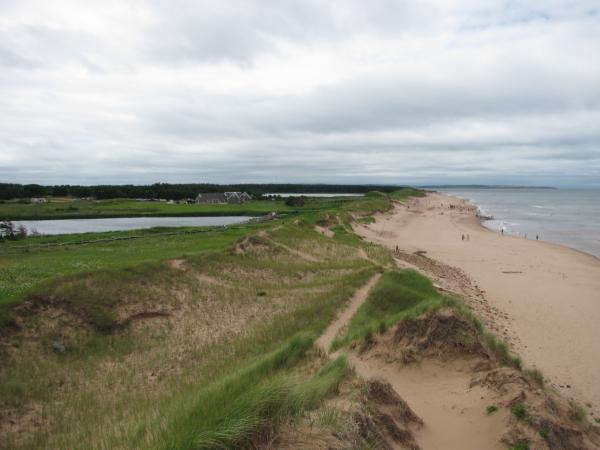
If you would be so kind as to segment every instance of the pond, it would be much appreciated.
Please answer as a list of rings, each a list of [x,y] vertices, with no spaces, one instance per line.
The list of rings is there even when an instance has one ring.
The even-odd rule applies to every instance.
[[[77,219],[14,221],[15,226],[24,225],[30,233],[35,231],[43,235],[72,234],[94,232],[120,231],[158,227],[177,227],[200,226],[220,226],[244,223],[251,218],[247,216],[217,216],[213,217],[145,217],[123,218]]]

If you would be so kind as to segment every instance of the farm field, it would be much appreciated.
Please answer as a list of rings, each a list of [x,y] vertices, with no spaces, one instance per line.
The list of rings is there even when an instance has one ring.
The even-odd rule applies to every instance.
[[[0,220],[20,220],[65,219],[90,218],[143,217],[211,216],[258,216],[268,214],[272,212],[283,213],[299,212],[299,208],[288,207],[283,200],[254,200],[241,204],[171,204],[159,201],[140,201],[128,199],[98,200],[84,200],[63,198],[57,199],[51,199],[46,203],[24,203],[16,201],[8,201],[0,202]],[[351,200],[346,198],[330,198],[324,199],[308,198],[302,210],[322,210],[334,208]]]

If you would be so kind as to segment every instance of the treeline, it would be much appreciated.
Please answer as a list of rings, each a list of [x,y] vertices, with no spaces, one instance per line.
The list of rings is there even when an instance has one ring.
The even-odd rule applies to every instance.
[[[197,193],[211,193],[231,191],[244,191],[255,197],[268,193],[364,193],[375,190],[386,192],[391,192],[400,188],[400,186],[378,185],[341,185],[319,184],[232,184],[228,185],[210,184],[178,184],[158,183],[150,185],[97,185],[93,186],[63,185],[46,186],[35,184],[18,184],[0,183],[0,200],[53,196],[59,197],[66,196],[79,197],[93,197],[98,199],[121,198],[170,199],[177,200],[196,197]]]

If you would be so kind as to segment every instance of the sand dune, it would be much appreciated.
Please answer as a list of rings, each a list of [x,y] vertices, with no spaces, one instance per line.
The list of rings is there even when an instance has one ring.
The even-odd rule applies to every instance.
[[[438,270],[434,279],[469,296],[494,332],[506,338],[517,353],[521,355],[528,367],[538,367],[556,388],[586,406],[588,412],[600,417],[600,353],[598,345],[600,341],[600,261],[596,258],[568,248],[540,241],[528,240],[499,234],[486,229],[480,225],[475,208],[459,199],[439,194],[430,194],[425,198],[414,199],[406,204],[397,204],[391,213],[379,215],[375,223],[366,226],[358,225],[356,231],[366,238],[395,250],[397,245],[403,255],[411,255],[418,251],[426,257],[463,271],[449,271],[447,276]],[[470,280],[469,286],[462,280],[456,281],[456,273],[464,273]]]

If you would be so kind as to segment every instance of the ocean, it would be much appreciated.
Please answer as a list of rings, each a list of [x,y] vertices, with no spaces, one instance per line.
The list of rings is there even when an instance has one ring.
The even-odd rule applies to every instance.
[[[437,190],[465,199],[478,206],[481,214],[494,218],[483,222],[484,226],[496,231],[503,229],[508,234],[535,239],[537,235],[543,240],[567,246],[593,255],[600,258],[600,189],[510,189],[494,188],[478,189],[446,188]]]

